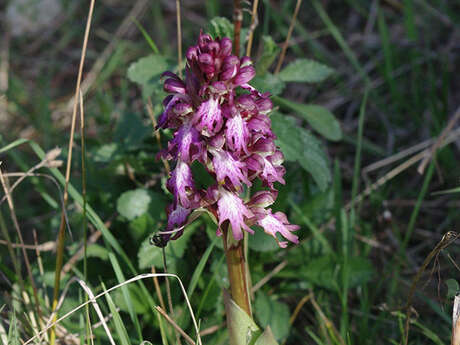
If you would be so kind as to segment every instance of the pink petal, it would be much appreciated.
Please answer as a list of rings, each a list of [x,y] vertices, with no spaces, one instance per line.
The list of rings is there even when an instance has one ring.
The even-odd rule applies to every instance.
[[[243,237],[242,229],[253,234],[253,230],[250,229],[245,222],[245,218],[247,219],[253,217],[253,213],[252,213],[238,196],[234,193],[221,188],[220,191],[220,197],[218,201],[218,206],[219,228],[226,219],[230,222],[231,228],[234,238],[238,241],[242,239]]]

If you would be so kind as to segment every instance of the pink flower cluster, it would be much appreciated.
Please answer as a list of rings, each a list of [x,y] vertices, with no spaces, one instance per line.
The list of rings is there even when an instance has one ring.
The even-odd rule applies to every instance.
[[[278,240],[275,234],[279,233],[290,242],[298,243],[298,237],[291,233],[300,227],[289,223],[285,215],[280,212],[273,213],[269,206],[273,204],[277,196],[277,192],[274,186],[275,182],[285,183],[284,179],[283,154],[274,144],[275,136],[271,130],[271,122],[267,115],[272,109],[272,103],[268,93],[262,94],[248,84],[255,75],[255,70],[249,57],[239,58],[232,54],[232,43],[229,37],[213,40],[210,35],[201,33],[197,45],[189,48],[187,54],[186,78],[182,80],[172,72],[165,72],[164,90],[171,94],[164,99],[164,111],[160,117],[158,127],[175,129],[175,133],[166,150],[160,152],[160,157],[177,162],[167,182],[167,188],[174,196],[174,202],[167,207],[168,219],[167,230],[162,234],[164,242],[180,236],[191,212],[198,207],[206,208],[218,218],[219,227],[217,234],[221,235],[221,225],[228,220],[235,240],[242,240],[244,231],[254,233],[250,226],[256,224],[276,239],[280,247],[287,247],[287,242]],[[215,184],[205,189],[197,189],[192,175],[191,164],[195,161],[200,162],[216,180]],[[246,202],[239,196],[245,186],[250,187],[257,177],[268,190],[258,191]]]

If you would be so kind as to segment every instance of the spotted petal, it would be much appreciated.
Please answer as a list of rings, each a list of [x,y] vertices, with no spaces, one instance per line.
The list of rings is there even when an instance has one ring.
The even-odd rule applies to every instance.
[[[235,240],[239,241],[243,238],[243,234],[242,229],[253,234],[253,230],[250,229],[244,220],[250,218],[254,216],[253,214],[247,207],[240,198],[236,194],[225,189],[221,187],[220,192],[220,197],[217,203],[218,207],[219,229],[224,221],[228,220],[231,226],[231,229]]]
[[[281,212],[277,212],[273,215],[271,209],[267,209],[257,215],[257,224],[263,228],[266,233],[274,237],[277,241],[280,247],[284,248],[288,245],[286,241],[279,242],[276,236],[276,233],[280,233],[283,237],[292,242],[298,244],[299,242],[298,237],[291,232],[297,230],[300,228],[298,225],[293,225],[289,223],[285,214]]]

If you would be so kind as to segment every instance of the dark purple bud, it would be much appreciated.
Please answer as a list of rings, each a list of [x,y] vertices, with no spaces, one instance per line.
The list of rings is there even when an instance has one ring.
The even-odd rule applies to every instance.
[[[275,152],[276,147],[275,146],[273,139],[269,138],[261,138],[253,145],[252,150],[252,151],[256,152],[267,153]]]
[[[214,56],[218,55],[220,48],[219,42],[213,41],[209,43],[208,43],[206,47],[206,51]]]
[[[243,109],[249,112],[250,112],[256,109],[256,104],[251,96],[246,94],[245,95],[241,95],[236,101],[239,106]]]
[[[271,100],[268,98],[260,98],[256,100],[256,102],[259,112],[265,114],[269,113],[272,109],[273,108],[273,104]]]
[[[173,99],[174,95],[169,95],[165,97],[163,101],[163,103],[162,101],[164,107],[168,107],[167,106],[171,101]]]
[[[200,33],[200,35],[198,41],[199,48],[203,50],[206,46],[208,43],[212,41],[212,37],[208,34],[204,34]]]
[[[220,43],[221,55],[224,56],[230,55],[232,51],[232,42],[229,38],[225,37],[221,39]]]
[[[215,70],[214,61],[213,57],[209,54],[207,53],[203,53],[205,54],[200,54],[198,58],[199,60],[200,67],[204,73],[209,74],[214,73]]]
[[[196,46],[192,46],[187,50],[186,54],[187,60],[190,62],[197,59],[198,57],[198,50]]]
[[[179,80],[181,79],[174,73],[170,71],[167,71],[161,74],[161,78],[167,77]]]
[[[164,89],[166,92],[173,93],[178,93],[185,94],[186,92],[185,85],[181,80],[177,79],[170,78],[166,80],[164,84]]]
[[[251,57],[245,56],[241,58],[241,61],[240,66],[242,67],[251,66],[253,64],[251,59],[249,58]]]
[[[270,191],[260,191],[254,194],[251,198],[247,205],[251,207],[254,207],[265,208],[273,204],[275,201],[277,197],[278,192],[276,190],[272,190]]]
[[[222,113],[226,118],[230,118],[235,116],[238,112],[238,111],[234,105],[224,104],[223,104],[221,108],[222,108]]]
[[[264,161],[262,157],[260,155],[256,154],[253,154],[245,160],[245,164],[248,170],[255,172],[255,174],[256,174],[260,173],[263,169],[264,165]]]
[[[227,69],[227,68],[235,66],[239,66],[240,62],[238,58],[236,56],[232,55],[230,55],[225,58],[223,62],[223,69]]]
[[[252,79],[253,79],[256,73],[254,67],[250,66],[247,66],[240,69],[239,73],[235,76],[233,80],[233,84],[236,86],[242,85],[247,83]]]
[[[183,116],[193,111],[193,108],[191,104],[185,103],[177,103],[177,104],[173,106],[173,109],[174,113],[180,116]]]
[[[210,142],[210,145],[217,149],[221,149],[223,146],[225,142],[225,137],[221,134],[220,134],[213,137]]]
[[[210,87],[211,92],[215,93],[216,94],[221,94],[226,92],[227,91],[227,87],[224,82],[219,81],[215,81],[217,82],[213,82]]]
[[[232,66],[223,70],[223,71],[220,76],[220,80],[225,81],[232,79],[236,75],[238,70],[237,66]]]

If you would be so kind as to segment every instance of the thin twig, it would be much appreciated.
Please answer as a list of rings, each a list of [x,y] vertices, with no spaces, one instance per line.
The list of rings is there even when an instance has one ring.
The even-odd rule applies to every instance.
[[[82,50],[75,91],[71,127],[69,142],[68,156],[66,170],[65,178],[64,197],[63,195],[64,209],[67,204],[68,196],[68,188],[70,176],[72,153],[75,128],[78,102],[78,98],[80,95],[80,88],[86,54],[87,46],[94,8],[95,0],[91,0],[85,31]],[[62,212],[57,243],[55,278],[53,295],[52,312],[56,308],[59,294],[61,269],[63,260],[64,243],[65,237],[65,213]],[[55,331],[53,327],[51,330],[50,344],[55,345]]]
[[[234,0],[234,10],[233,14],[234,28],[234,39],[233,43],[234,49],[234,54],[239,57],[240,51],[240,43],[241,29],[243,18],[243,12],[241,8],[241,0]]]
[[[284,42],[276,68],[274,74],[278,74],[280,70],[285,57],[286,52],[289,45],[289,41],[291,37],[292,33],[295,23],[300,7],[302,0],[297,0],[296,6],[291,21],[286,38],[285,42]]]
[[[177,332],[179,332],[190,345],[196,345],[192,338],[185,333],[182,329],[182,328],[178,326],[176,322],[170,318],[166,312],[159,306],[156,306],[155,309],[170,323]]]
[[[427,164],[429,163],[432,158],[434,154],[439,148],[447,135],[451,132],[453,127],[457,121],[460,117],[460,106],[439,136],[435,143],[432,147],[429,153],[422,161],[419,166],[417,170],[419,174],[423,174]]]
[[[254,0],[253,5],[252,11],[251,24],[249,29],[247,42],[246,55],[250,57],[252,48],[254,33],[256,26],[257,28],[258,21],[257,12],[258,4],[259,0]]]
[[[279,264],[268,274],[259,281],[252,287],[251,292],[252,293],[254,293],[259,289],[278,273],[285,267],[287,266],[288,262],[287,260],[284,260]]]

